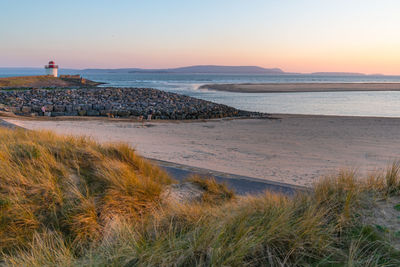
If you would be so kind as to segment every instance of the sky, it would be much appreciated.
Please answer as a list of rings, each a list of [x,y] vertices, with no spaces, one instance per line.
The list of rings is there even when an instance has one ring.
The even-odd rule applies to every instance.
[[[289,72],[359,72],[373,74],[400,74],[400,1],[396,0],[203,0],[70,0],[66,1],[42,0],[0,0],[0,67],[41,67],[53,58],[63,68],[124,68],[129,67],[152,68],[167,68],[194,65],[254,65],[270,68],[277,67]]]

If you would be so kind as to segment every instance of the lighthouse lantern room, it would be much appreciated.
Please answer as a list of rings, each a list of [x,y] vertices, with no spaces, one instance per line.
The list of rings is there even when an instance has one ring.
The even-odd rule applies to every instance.
[[[56,66],[54,61],[49,61],[48,65],[45,65],[46,73],[46,74],[51,76],[58,77],[58,66],[57,64]]]

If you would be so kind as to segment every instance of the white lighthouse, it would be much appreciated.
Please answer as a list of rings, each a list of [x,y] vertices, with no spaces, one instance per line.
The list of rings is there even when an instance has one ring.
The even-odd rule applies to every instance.
[[[54,77],[58,77],[58,66],[57,64],[56,66],[54,61],[49,61],[48,65],[45,65],[46,73],[48,75],[50,75]]]

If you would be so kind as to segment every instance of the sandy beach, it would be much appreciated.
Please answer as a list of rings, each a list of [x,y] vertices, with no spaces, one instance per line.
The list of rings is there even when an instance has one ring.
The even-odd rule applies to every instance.
[[[389,163],[400,158],[400,145],[398,139],[400,131],[400,119],[384,118],[285,115],[275,115],[276,119],[213,120],[205,122],[153,122],[143,125],[136,122],[106,120],[44,120],[4,119],[8,122],[30,129],[40,130],[41,129],[52,130],[58,133],[90,136],[101,142],[127,142],[142,155],[149,158],[239,175],[292,184],[308,186],[322,176],[331,174],[343,168],[355,169],[363,175],[385,169]]]
[[[206,89],[220,91],[251,93],[269,93],[300,92],[319,92],[352,91],[400,91],[400,83],[245,83],[243,84],[208,84],[200,86],[200,89]]]

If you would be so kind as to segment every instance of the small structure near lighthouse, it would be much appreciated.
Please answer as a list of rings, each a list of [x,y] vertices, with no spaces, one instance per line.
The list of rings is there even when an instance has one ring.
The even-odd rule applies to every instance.
[[[48,65],[45,65],[46,73],[46,74],[54,77],[58,77],[58,66],[57,64],[56,66],[54,61],[49,61]]]

